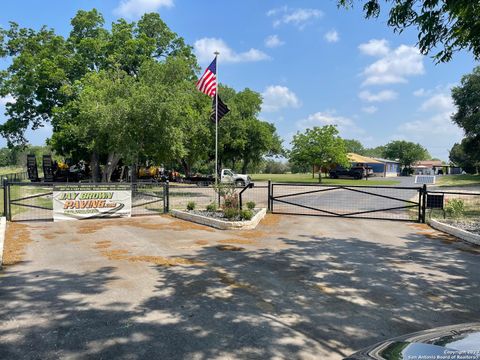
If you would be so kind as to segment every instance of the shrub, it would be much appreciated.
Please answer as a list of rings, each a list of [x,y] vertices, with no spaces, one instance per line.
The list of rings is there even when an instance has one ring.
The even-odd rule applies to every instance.
[[[224,198],[224,203],[223,205],[224,209],[230,208],[237,209],[238,209],[239,205],[238,195],[236,194],[232,194],[230,195],[226,195]]]
[[[217,204],[214,202],[211,203],[206,206],[206,210],[209,212],[216,212],[217,210]]]
[[[226,208],[222,211],[224,212],[224,216],[229,220],[233,220],[235,218],[239,215],[239,213],[238,209],[234,208]]]
[[[465,212],[465,210],[464,201],[460,199],[450,199],[446,201],[445,208],[446,213],[450,216],[454,218],[459,218],[463,216]]]
[[[189,201],[187,204],[187,210],[191,211],[195,209],[196,205],[197,204],[193,201]]]
[[[242,210],[240,215],[242,220],[251,220],[253,216],[253,212],[250,210]]]
[[[256,204],[254,201],[248,201],[246,204],[246,205],[249,210],[253,210],[255,208]]]

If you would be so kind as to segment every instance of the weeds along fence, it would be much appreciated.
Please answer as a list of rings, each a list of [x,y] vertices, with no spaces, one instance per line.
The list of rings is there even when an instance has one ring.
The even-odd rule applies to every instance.
[[[460,220],[470,221],[473,220],[480,221],[480,192],[456,191],[428,191],[427,196],[427,217],[435,219]]]
[[[150,182],[130,183],[132,194],[132,216],[156,215],[166,213],[171,209],[186,209],[188,202],[195,202],[197,208],[202,209],[213,202],[219,203],[218,194],[212,186],[198,186]],[[0,212],[11,221],[46,221],[53,220],[53,187],[60,185],[74,185],[91,187],[93,185],[115,185],[113,184],[96,184],[88,183],[82,184],[64,183],[66,184],[41,182],[37,183],[23,182],[12,182],[4,181],[1,189],[2,193],[0,199]],[[249,201],[253,201],[260,207],[266,207],[268,202],[268,186],[259,186],[251,188],[237,188],[236,190],[243,204]]]

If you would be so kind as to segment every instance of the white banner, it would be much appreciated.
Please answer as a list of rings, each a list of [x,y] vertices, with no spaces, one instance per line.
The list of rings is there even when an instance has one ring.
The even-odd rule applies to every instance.
[[[132,197],[130,185],[124,184],[93,185],[85,184],[73,184],[71,185],[54,185],[53,192],[53,201],[54,221],[65,220],[73,220],[93,218],[126,217],[131,217]]]

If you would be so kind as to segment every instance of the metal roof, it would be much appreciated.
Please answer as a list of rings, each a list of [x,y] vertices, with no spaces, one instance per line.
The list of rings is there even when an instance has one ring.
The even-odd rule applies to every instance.
[[[348,153],[347,155],[350,162],[363,163],[376,163],[380,164],[381,162],[372,158],[368,157],[353,153]]]

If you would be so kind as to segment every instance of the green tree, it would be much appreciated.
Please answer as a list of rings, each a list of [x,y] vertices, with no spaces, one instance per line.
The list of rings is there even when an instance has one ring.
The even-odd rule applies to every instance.
[[[476,0],[385,0],[390,4],[387,24],[399,33],[413,26],[418,31],[418,46],[422,54],[427,54],[440,48],[442,49],[434,56],[438,62],[450,61],[454,52],[464,49],[470,50],[478,61],[480,57],[480,24],[478,15],[480,11],[480,3]],[[360,0],[363,4],[363,8],[366,18],[378,18],[381,12],[380,0]],[[353,6],[355,0],[337,0],[339,5],[347,8]]]
[[[104,28],[104,18],[96,9],[89,11],[80,10],[71,21],[72,29],[68,37],[64,38],[45,26],[38,31],[20,27],[15,23],[10,23],[10,29],[0,29],[0,56],[9,58],[12,62],[0,75],[0,96],[11,95],[17,101],[6,104],[6,114],[8,119],[0,128],[0,132],[7,140],[10,145],[26,143],[24,132],[30,126],[35,129],[52,120],[55,109],[65,106],[79,94],[71,89],[76,81],[80,81],[86,74],[103,70],[121,70],[132,76],[136,76],[145,60],[163,61],[170,56],[180,57],[189,63],[192,79],[197,68],[196,61],[190,47],[185,45],[184,41],[169,29],[156,13],[146,14],[137,22],[128,23],[122,18],[113,23],[110,31]]]
[[[344,141],[338,135],[338,131],[336,127],[332,125],[327,125],[322,127],[315,127],[308,129],[303,133],[298,132],[293,138],[289,159],[292,163],[300,165],[305,164],[309,164],[312,169],[315,165],[320,168],[319,175],[319,182],[321,182],[321,168],[335,164],[337,165],[348,166],[347,154]]]
[[[380,158],[384,157],[385,150],[385,146],[376,146],[378,147],[370,148],[366,148],[363,154],[361,154],[369,157],[373,157]]]
[[[366,150],[359,140],[352,139],[344,139],[345,146],[347,153],[354,153],[362,155],[364,155],[365,150]]]
[[[475,174],[479,172],[480,166],[480,148],[474,144],[471,143],[468,138],[464,138],[461,143],[455,143],[452,147],[449,153],[449,158],[451,162],[455,165],[460,167],[466,172],[470,174]]]
[[[222,99],[228,106],[230,111],[219,123],[219,167],[223,164],[230,164],[233,169],[240,169],[241,172],[245,173],[249,167],[257,165],[262,161],[264,156],[268,156],[281,155],[283,152],[281,139],[276,132],[276,128],[273,124],[259,120],[258,116],[261,110],[262,99],[259,93],[253,91],[247,88],[237,93],[234,89],[225,86],[221,86],[219,92]],[[212,140],[214,140],[214,123],[211,127],[212,135]],[[214,149],[214,144],[212,144],[210,149]],[[215,153],[211,153],[213,158]]]
[[[467,75],[463,76],[460,85],[452,89],[452,97],[457,110],[452,117],[453,122],[460,126],[464,131],[465,137],[460,144],[455,145],[450,154],[450,159],[459,165],[463,167],[466,172],[476,172],[480,163],[480,71],[480,67],[476,67],[472,73]]]
[[[409,142],[402,140],[396,140],[398,141],[393,141],[385,145],[383,157],[394,160],[398,159],[400,163],[401,168],[406,168],[410,173],[411,166],[417,162],[417,161],[429,159],[430,156],[427,150],[418,143]]]

